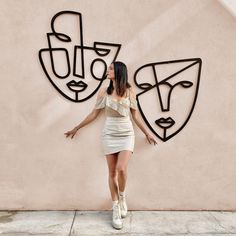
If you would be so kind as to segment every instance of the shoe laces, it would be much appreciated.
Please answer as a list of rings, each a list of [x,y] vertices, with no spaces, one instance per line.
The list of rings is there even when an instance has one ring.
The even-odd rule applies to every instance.
[[[116,219],[120,219],[121,217],[120,216],[119,209],[119,205],[117,204],[116,203],[113,207],[113,217]]]

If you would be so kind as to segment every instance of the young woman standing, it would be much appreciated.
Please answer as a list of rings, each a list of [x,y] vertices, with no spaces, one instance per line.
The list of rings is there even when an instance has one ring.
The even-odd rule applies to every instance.
[[[127,167],[129,159],[130,159],[134,149],[135,137],[132,122],[130,118],[130,114],[137,125],[145,135],[149,143],[157,144],[157,142],[154,138],[145,128],[141,120],[137,107],[136,93],[128,82],[128,77],[127,68],[125,64],[119,61],[114,61],[109,67],[107,71],[107,77],[110,81],[108,88],[102,88],[98,93],[96,103],[92,112],[78,125],[73,129],[65,133],[66,137],[71,136],[72,139],[77,131],[84,126],[95,120],[102,109],[105,109],[106,118],[102,132],[102,143],[108,166],[109,172],[109,185],[112,201],[112,208],[113,212],[112,217],[112,226],[117,229],[121,229],[123,226],[122,218],[126,217],[128,208],[127,207],[125,189],[127,178]]]

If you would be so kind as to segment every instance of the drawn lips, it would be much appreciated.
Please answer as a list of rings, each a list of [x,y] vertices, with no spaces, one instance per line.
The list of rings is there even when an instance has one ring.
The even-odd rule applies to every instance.
[[[68,88],[73,91],[78,92],[80,92],[86,89],[88,85],[82,81],[81,80],[78,82],[77,82],[74,80],[73,80],[68,83],[67,84]]]
[[[175,122],[171,117],[165,118],[163,118],[163,117],[155,121],[155,122],[159,127],[167,129],[165,128],[169,128],[172,127],[175,123]]]

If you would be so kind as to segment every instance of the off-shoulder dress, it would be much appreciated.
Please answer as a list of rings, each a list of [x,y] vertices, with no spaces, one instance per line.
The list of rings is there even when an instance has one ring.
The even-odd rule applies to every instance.
[[[105,109],[105,113],[106,119],[102,131],[101,135],[103,150],[105,155],[109,154],[116,153],[123,150],[129,150],[133,153],[135,141],[134,131],[132,122],[130,118],[130,109],[134,109],[137,110],[137,101],[135,97],[131,96],[130,87],[126,91],[127,96],[118,100],[114,98],[110,95],[105,92],[103,96],[97,100],[94,109]]]

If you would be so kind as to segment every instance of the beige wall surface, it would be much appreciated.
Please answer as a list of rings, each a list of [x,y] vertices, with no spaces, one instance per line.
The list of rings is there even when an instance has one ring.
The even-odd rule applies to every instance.
[[[103,210],[112,208],[108,182],[108,172],[106,159],[103,153],[100,136],[105,117],[104,112],[91,124],[82,128],[74,139],[66,139],[64,133],[80,123],[93,108],[96,100],[96,94],[86,101],[80,103],[72,102],[61,95],[47,79],[39,62],[38,53],[40,49],[47,47],[46,33],[51,32],[50,23],[52,17],[58,12],[65,10],[82,12],[84,45],[92,46],[94,41],[120,43],[122,46],[117,59],[125,62],[128,66],[130,83],[136,88],[137,92],[142,92],[134,83],[133,75],[138,68],[148,63],[190,58],[202,58],[202,69],[198,95],[192,115],[185,127],[176,135],[165,142],[157,138],[158,146],[149,145],[140,129],[134,123],[135,139],[135,150],[128,167],[128,176],[126,188],[129,210],[236,210],[236,109],[236,78],[235,60],[236,56],[236,25],[235,18],[220,1],[212,0],[147,0],[101,0],[97,1],[93,0],[0,0],[0,10],[1,34],[0,41],[1,90],[0,117],[1,134],[0,163],[0,209],[68,210],[72,209],[85,210]],[[68,32],[77,32],[74,23],[67,25]],[[152,114],[153,107],[145,105],[145,112]],[[151,104],[147,97],[143,104]],[[168,66],[165,70],[166,74],[170,70]]]

